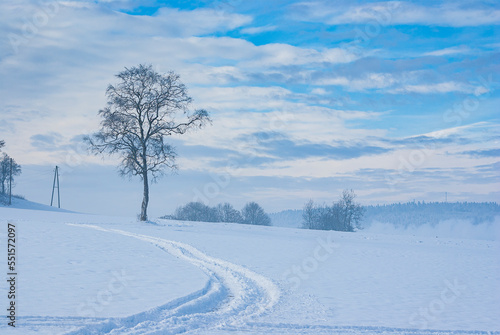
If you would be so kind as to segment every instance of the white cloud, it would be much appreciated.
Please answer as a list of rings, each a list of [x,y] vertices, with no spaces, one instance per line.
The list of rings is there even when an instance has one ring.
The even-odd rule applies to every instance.
[[[350,24],[364,24],[377,25],[381,26],[403,24],[436,25],[456,27],[488,25],[489,24],[498,24],[500,21],[500,9],[493,6],[489,8],[480,7],[479,4],[475,7],[460,7],[459,4],[449,3],[426,6],[420,4],[403,1],[383,1],[364,4],[354,4],[348,7],[338,6],[332,6],[327,2],[304,2],[296,5],[297,14],[296,18],[300,20],[308,20],[324,22],[331,25]]]
[[[344,77],[337,77],[327,78],[321,79],[316,82],[319,85],[331,85],[342,86],[352,91],[363,91],[369,89],[381,89],[389,87],[396,83],[397,81],[392,74],[384,73],[369,73],[361,78],[357,78],[351,79]]]
[[[191,64],[189,67],[187,66],[181,69],[179,72],[184,80],[189,83],[194,83],[198,85],[224,85],[240,81],[244,81],[248,79],[247,75],[241,68],[234,66],[214,66],[198,64]]]
[[[415,175],[427,169],[434,171],[460,169],[474,171],[477,166],[491,164],[497,161],[497,157],[485,157],[481,158],[450,154],[450,152],[459,152],[484,148],[484,142],[495,136],[496,126],[490,123],[481,122],[472,125],[449,128],[434,132],[416,135],[415,138],[424,137],[439,140],[459,136],[461,140],[446,142],[438,145],[431,140],[428,144],[422,144],[415,148],[406,145],[398,146],[380,142],[369,137],[366,130],[362,133],[358,132],[355,137],[345,139],[368,145],[383,146],[394,150],[374,156],[363,156],[355,158],[340,160],[316,157],[288,160],[286,159],[260,166],[243,167],[239,166],[228,169],[233,174],[239,176],[257,177],[262,176],[272,177],[317,178],[324,178],[337,177],[344,178],[355,176],[358,171],[365,168],[392,171],[393,175],[399,186],[407,186],[413,184]],[[303,123],[305,119],[297,119],[293,125]],[[387,183],[393,179],[383,180],[384,186],[388,187]],[[318,138],[311,138],[317,143],[321,143]],[[367,176],[368,180],[373,181],[373,176]],[[422,176],[419,176],[418,181],[423,182]],[[490,185],[488,189],[494,189],[494,185]],[[412,137],[398,139],[407,140]],[[463,141],[471,143],[464,145]],[[300,137],[294,137],[297,141]],[[334,140],[330,136],[330,141]],[[438,185],[437,189],[443,185]]]
[[[484,47],[494,49],[498,49],[496,50],[500,49],[500,42],[496,43],[491,43],[484,45]]]
[[[317,80],[316,80],[315,84],[320,85],[324,85],[343,86],[347,87],[349,86],[351,81],[348,78],[344,77],[328,77],[330,78],[325,78]]]
[[[292,95],[292,91],[278,86],[268,87],[236,86],[238,87],[219,87],[197,88],[193,88],[192,91],[196,96],[199,101],[203,101],[203,104],[217,110],[255,110],[262,111],[281,107],[286,99]]]
[[[324,89],[322,88],[316,88],[312,90],[311,91],[312,94],[321,95],[325,95],[329,93]]]
[[[161,30],[170,30],[179,31],[185,35],[183,36],[201,35],[199,34],[206,35],[216,31],[221,31],[232,30],[248,24],[252,22],[252,17],[245,15],[231,13],[210,9],[197,9],[190,11],[184,11],[168,8],[161,8],[153,18],[154,20],[161,19],[161,24],[162,28],[167,28]]]
[[[443,56],[455,54],[459,54],[468,53],[471,51],[469,47],[465,46],[455,46],[457,47],[453,47],[441,49],[429,52],[422,54],[425,56]]]
[[[277,26],[273,25],[264,25],[266,26],[253,27],[249,27],[241,29],[241,33],[243,34],[247,34],[251,35],[258,34],[265,32],[273,31],[277,29]]]
[[[453,81],[449,81],[437,83],[425,83],[424,75],[415,70],[409,72],[402,72],[396,75],[388,73],[369,73],[364,75],[360,78],[348,78],[344,76],[325,78],[320,79],[315,82],[316,85],[324,85],[341,86],[350,91],[363,92],[367,90],[375,90],[395,94],[415,93],[420,94],[442,94],[454,92],[481,95],[490,91],[483,86],[477,86]]]
[[[189,11],[167,8],[161,8],[155,16],[142,16],[130,15],[110,10],[93,3],[57,2],[57,1],[38,4],[26,0],[17,6],[2,6],[0,13],[1,22],[4,33],[7,38],[0,41],[3,52],[19,53],[30,47],[45,46],[49,45],[53,47],[64,46],[65,49],[99,45],[100,49],[111,46],[117,47],[116,43],[125,42],[128,48],[132,48],[147,39],[158,37],[165,37],[176,38],[210,34],[232,30],[251,23],[252,17],[245,15],[228,13],[210,9],[197,9]],[[81,8],[78,4],[84,4],[86,8]]]
[[[396,80],[394,79],[393,75],[385,73],[370,73],[364,79],[353,80],[351,84],[351,88],[355,90],[361,90],[373,88],[385,88],[390,86],[394,84]]]
[[[252,51],[253,57],[244,62],[241,63],[242,66],[255,67],[274,67],[294,65],[302,65],[320,63],[348,63],[357,59],[357,56],[345,49],[339,48],[334,48],[319,50],[298,47],[287,44],[275,43],[259,46],[255,46]]]
[[[431,84],[424,84],[406,85],[387,91],[390,93],[400,94],[401,93],[407,93],[430,94],[438,94],[454,92],[465,93],[472,93],[476,92],[476,88],[465,84],[450,81],[446,82]]]
[[[467,138],[474,139],[478,142],[486,139],[484,135],[494,135],[500,133],[495,125],[488,122],[478,122],[471,124],[467,125],[448,128],[419,135],[417,136],[425,136],[440,139],[448,137],[454,135],[460,135]]]

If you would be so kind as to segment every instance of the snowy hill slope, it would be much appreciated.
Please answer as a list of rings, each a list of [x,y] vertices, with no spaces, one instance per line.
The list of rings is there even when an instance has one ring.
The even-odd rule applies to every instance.
[[[2,207],[20,209],[36,210],[45,211],[66,212],[70,213],[73,212],[64,209],[55,207],[34,202],[17,197],[13,196],[11,205],[7,205],[7,199],[0,199],[0,204],[0,208]]]
[[[500,244],[494,241],[436,238],[373,234],[364,232],[342,233],[218,223],[185,222],[157,220],[155,224],[137,222],[130,218],[108,217],[67,213],[0,208],[0,240],[5,243],[8,223],[15,224],[17,229],[18,271],[17,328],[8,327],[6,318],[0,325],[1,334],[310,334],[499,334],[498,308],[500,301]],[[6,282],[0,286],[0,301],[8,306]]]

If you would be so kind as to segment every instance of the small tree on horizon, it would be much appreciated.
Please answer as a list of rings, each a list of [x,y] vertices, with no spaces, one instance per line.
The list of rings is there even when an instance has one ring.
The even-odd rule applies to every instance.
[[[240,212],[241,211],[236,210],[231,204],[227,203],[222,203],[224,204],[218,204],[215,209],[216,209],[218,218],[218,222],[240,223],[244,222],[243,221],[243,218]]]
[[[216,209],[208,206],[200,202],[191,202],[183,206],[181,206],[176,209],[173,216],[176,220],[191,221],[216,222],[218,221],[218,217]]]
[[[312,229],[314,229],[315,223],[317,220],[317,211],[314,203],[312,199],[310,199],[306,204],[304,207],[302,214],[303,222],[303,228]]]
[[[0,159],[0,192],[3,196],[7,194],[7,189],[8,183],[13,183],[14,176],[17,176],[21,174],[21,166],[14,160],[11,161],[11,157],[4,153]],[[11,176],[12,175],[12,179],[13,180],[9,180]],[[11,173],[11,167],[12,169],[12,174]]]
[[[303,211],[303,228],[323,230],[330,230],[351,232],[358,228],[365,211],[364,207],[354,201],[356,196],[353,190],[344,190],[338,202],[333,202],[331,206],[325,205],[315,205],[313,201],[311,200],[305,204]]]
[[[271,226],[271,220],[269,216],[265,212],[260,205],[255,202],[248,202],[242,210],[243,223],[248,224],[258,225]]]
[[[340,216],[341,227],[343,231],[352,231],[356,228],[360,228],[358,226],[364,214],[365,210],[360,204],[355,202],[356,195],[352,189],[350,190],[344,190],[342,194],[341,198],[338,203]]]
[[[154,182],[164,174],[165,169],[176,169],[175,159],[176,155],[174,148],[166,142],[166,137],[171,135],[182,134],[193,128],[200,128],[210,121],[208,111],[200,109],[189,114],[189,108],[193,100],[187,93],[187,89],[181,81],[179,76],[173,72],[165,74],[160,74],[153,70],[152,65],[140,65],[135,67],[127,68],[116,76],[120,82],[115,85],[109,85],[106,91],[107,101],[107,106],[98,112],[102,119],[100,130],[84,139],[89,145],[91,151],[95,154],[118,154],[121,158],[121,164],[120,175],[139,176],[143,182],[143,198],[141,208],[140,221],[146,221],[149,198],[149,179]]]

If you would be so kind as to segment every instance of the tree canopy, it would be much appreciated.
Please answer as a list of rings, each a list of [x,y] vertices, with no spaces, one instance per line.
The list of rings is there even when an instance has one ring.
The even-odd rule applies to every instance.
[[[120,171],[121,175],[138,176],[142,179],[144,188],[140,219],[147,220],[147,209],[149,201],[149,176],[153,183],[159,177],[163,175],[166,169],[176,169],[175,159],[176,155],[175,149],[166,142],[166,137],[175,134],[185,134],[189,129],[200,128],[210,121],[208,111],[201,109],[190,111],[192,99],[188,94],[186,86],[180,81],[180,76],[172,72],[163,75],[155,71],[151,65],[141,65],[135,67],[127,68],[116,76],[120,81],[115,85],[109,85],[106,91],[107,105],[97,113],[102,118],[100,130],[85,138],[94,154],[117,154],[121,157]]]
[[[265,212],[260,205],[255,202],[250,202],[245,205],[246,206],[242,209],[243,223],[249,224],[269,226],[271,225],[271,220],[269,216]]]
[[[344,190],[341,197],[337,202],[333,202],[331,206],[325,205],[317,205],[311,200],[304,206],[303,213],[303,227],[308,229],[331,230],[352,232],[357,228],[363,216],[365,210],[362,206],[354,201],[356,194],[351,190]]]
[[[6,196],[9,190],[9,186],[14,186],[14,177],[21,174],[21,166],[13,159],[4,152],[0,157],[0,195]]]

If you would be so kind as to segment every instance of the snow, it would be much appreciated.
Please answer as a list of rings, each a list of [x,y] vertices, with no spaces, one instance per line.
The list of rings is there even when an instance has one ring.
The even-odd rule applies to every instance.
[[[387,223],[383,223],[374,221],[366,230],[368,232],[401,235],[409,235],[431,237],[440,237],[460,239],[474,239],[483,240],[500,241],[500,216],[498,216],[491,222],[482,222],[479,224],[474,224],[469,221],[471,220],[444,220],[440,221],[435,225],[421,225],[417,226],[413,225],[405,227],[397,226]]]
[[[16,224],[18,268],[17,328],[8,327],[6,318],[0,324],[0,334],[268,334],[500,334],[500,241],[469,238],[450,238],[413,232],[384,234],[366,231],[346,233],[220,223],[186,222],[163,220],[143,224],[130,217],[112,217],[32,209],[0,207],[0,240],[3,246],[7,238],[7,222]],[[0,287],[1,305],[8,306],[6,281]],[[2,265],[6,277],[6,252]]]
[[[38,203],[30,201],[17,197],[13,196],[11,200],[12,202],[11,206],[4,204],[1,200],[0,203],[0,207],[14,208],[19,209],[39,210],[46,211],[52,211],[72,213],[72,211],[69,211],[64,209]],[[8,201],[6,197],[3,199],[6,203]]]

